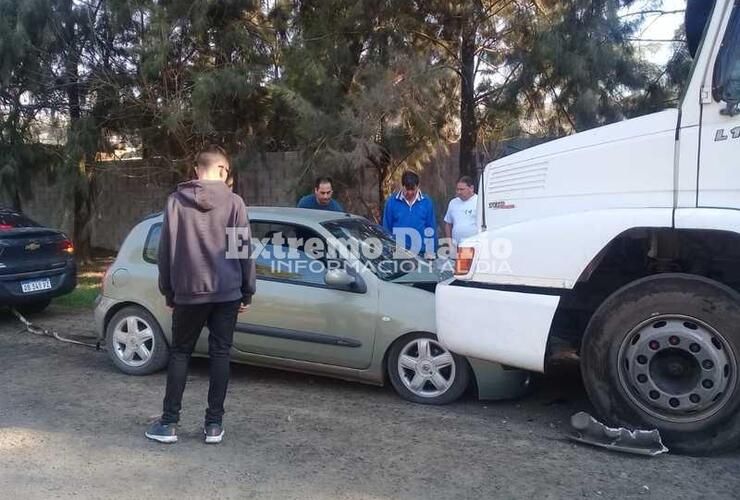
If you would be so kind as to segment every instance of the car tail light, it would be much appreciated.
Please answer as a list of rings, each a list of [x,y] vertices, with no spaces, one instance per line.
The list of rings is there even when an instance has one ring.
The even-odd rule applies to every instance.
[[[469,273],[471,269],[473,260],[475,255],[475,249],[471,247],[458,247],[457,258],[455,264],[455,275],[465,275]]]
[[[0,224],[0,230],[8,230],[13,229],[13,226],[9,224]]]
[[[74,253],[74,246],[72,241],[68,239],[63,239],[65,240],[60,241],[58,245],[58,247],[61,251],[70,255]]]

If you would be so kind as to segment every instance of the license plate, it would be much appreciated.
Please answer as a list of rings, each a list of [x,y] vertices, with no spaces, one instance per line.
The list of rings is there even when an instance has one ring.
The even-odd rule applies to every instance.
[[[51,282],[49,278],[24,282],[21,283],[21,288],[23,293],[29,293],[51,289],[52,287]]]

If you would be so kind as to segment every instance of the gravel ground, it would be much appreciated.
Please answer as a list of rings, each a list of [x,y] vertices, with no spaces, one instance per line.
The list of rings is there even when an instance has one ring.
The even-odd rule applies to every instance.
[[[118,372],[104,353],[20,332],[21,325],[5,312],[0,314],[0,497],[10,498],[64,498],[68,497],[123,498],[367,498],[664,498],[737,498],[740,484],[740,452],[713,458],[692,458],[668,454],[654,458],[628,456],[577,445],[564,439],[570,414],[589,407],[575,368],[565,368],[541,383],[535,394],[518,401],[482,403],[470,398],[446,407],[429,407],[403,402],[390,389],[234,364],[227,406],[225,443],[206,447],[201,440],[201,425],[207,389],[207,360],[194,361],[185,395],[179,443],[165,446],[144,439],[145,424],[160,412],[165,374],[134,378]],[[33,319],[41,326],[52,327],[65,334],[92,335],[91,311],[52,308]]]

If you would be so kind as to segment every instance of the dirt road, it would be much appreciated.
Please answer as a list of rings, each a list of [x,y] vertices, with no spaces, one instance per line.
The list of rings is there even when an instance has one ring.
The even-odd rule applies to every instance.
[[[18,332],[21,326],[12,317],[0,312],[0,496],[7,498],[65,498],[74,496],[104,498],[338,498],[361,499],[408,498],[421,499],[488,498],[736,498],[740,489],[740,452],[715,458],[696,458],[668,455],[650,459],[621,455],[572,444],[564,439],[570,414],[588,407],[576,370],[566,370],[543,385],[530,397],[514,402],[481,403],[471,398],[446,407],[428,407],[402,402],[392,390],[279,371],[234,365],[227,407],[225,443],[210,447],[202,444],[200,430],[207,389],[207,361],[195,361],[185,396],[179,444],[161,445],[144,439],[145,424],[160,411],[165,374],[136,378],[118,373],[104,353]],[[92,328],[90,312],[53,308],[35,319],[64,333],[85,334]]]

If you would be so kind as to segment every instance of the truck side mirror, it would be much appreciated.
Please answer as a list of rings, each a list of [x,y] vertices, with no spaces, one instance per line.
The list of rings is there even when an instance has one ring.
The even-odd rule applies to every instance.
[[[714,0],[710,1],[704,0],[688,0],[685,13],[685,26],[688,49],[692,59],[694,59],[713,8],[714,4]]]

